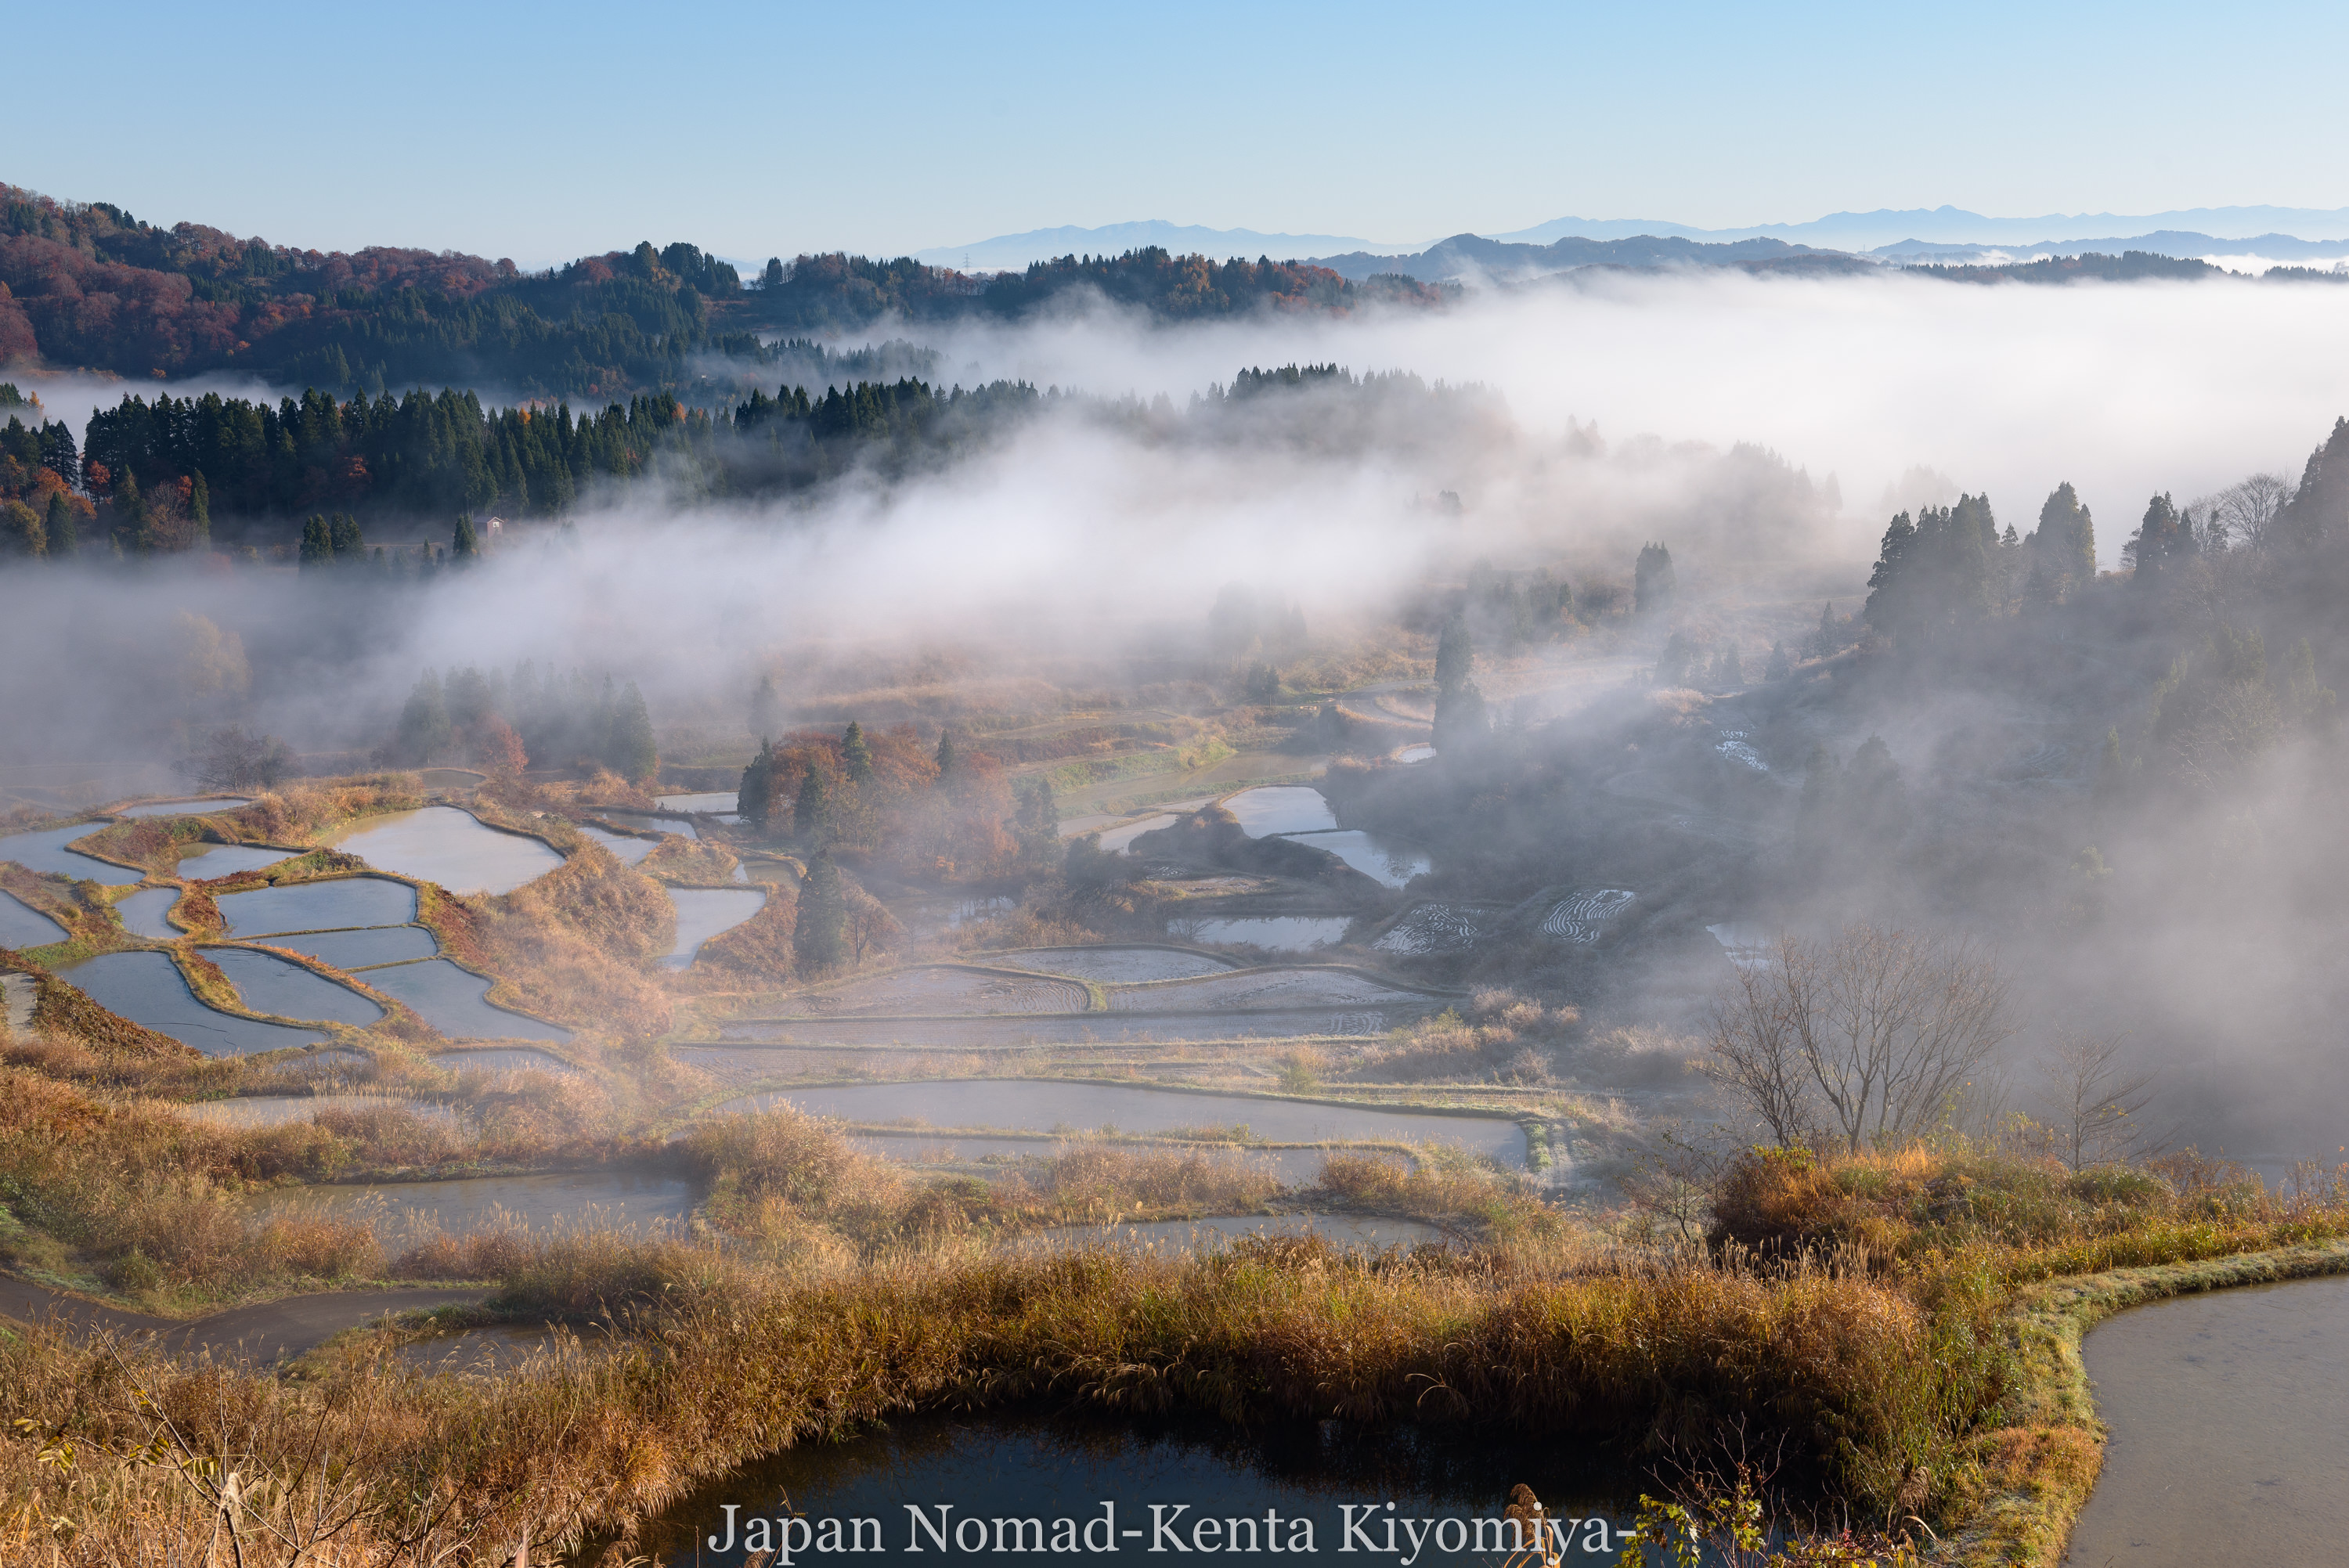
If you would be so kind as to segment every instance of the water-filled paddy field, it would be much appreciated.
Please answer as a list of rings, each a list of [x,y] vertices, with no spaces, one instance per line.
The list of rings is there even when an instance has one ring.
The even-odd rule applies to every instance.
[[[454,807],[429,807],[369,820],[367,824],[339,837],[335,847],[362,858],[377,868],[418,880],[433,882],[457,893],[504,893],[562,864],[562,857],[537,839],[492,829]]]
[[[577,824],[579,832],[610,851],[623,864],[635,865],[646,858],[657,845],[657,840],[615,832],[589,824]]]
[[[977,969],[938,965],[918,967],[853,981],[835,987],[792,998],[795,1010],[827,1017],[917,1016],[956,1014],[1050,1014],[1084,1012],[1091,1001],[1083,985],[1046,975],[1016,975]]]
[[[279,886],[222,895],[216,900],[227,934],[243,939],[284,933],[337,931],[350,928],[404,924],[415,919],[418,906],[415,889],[387,878],[357,876]]]
[[[498,1008],[484,999],[492,983],[443,958],[367,970],[367,985],[402,1002],[431,1026],[451,1038],[523,1038],[561,1042],[570,1038],[570,1030]]]
[[[808,1443],[698,1489],[650,1524],[644,1546],[664,1568],[741,1568],[753,1548],[750,1520],[801,1515],[812,1536],[829,1521],[873,1520],[864,1539],[893,1556],[913,1544],[945,1560],[1025,1564],[1071,1561],[1071,1549],[1049,1550],[1060,1519],[1080,1550],[1090,1524],[1096,1546],[1122,1553],[1211,1553],[1214,1562],[1280,1566],[1330,1559],[1347,1546],[1349,1522],[1383,1548],[1388,1519],[1423,1521],[1418,1553],[1399,1526],[1396,1551],[1371,1560],[1429,1568],[1502,1562],[1497,1525],[1478,1541],[1474,1520],[1501,1520],[1514,1484],[1527,1483],[1565,1525],[1561,1568],[1613,1563],[1624,1545],[1625,1504],[1593,1489],[1594,1458],[1555,1445],[1331,1421],[1256,1425],[1242,1431],[1187,1422],[911,1417],[843,1443]],[[913,1537],[915,1509],[941,1534]],[[1005,1550],[993,1546],[997,1519],[1006,1521]],[[1174,1546],[1151,1533],[1160,1524],[1173,1531]]]
[[[132,934],[158,941],[173,941],[184,934],[168,924],[165,915],[181,895],[178,887],[143,890],[118,901],[113,907],[124,929]]]
[[[1339,825],[1327,798],[1319,789],[1307,785],[1264,786],[1239,791],[1222,802],[1250,838],[1335,830]]]
[[[1423,853],[1399,846],[1356,829],[1288,835],[1293,841],[1329,852],[1357,871],[1391,888],[1400,888],[1432,867],[1432,860]]]
[[[2349,1280],[2339,1277],[2214,1292],[2135,1308],[2092,1330],[2082,1346],[2099,1414],[2111,1429],[2103,1471],[2075,1530],[2065,1561],[2078,1568],[2240,1563],[2310,1564],[2342,1561],[2349,1532],[2349,1451],[2342,1414],[2349,1408]]]
[[[103,822],[84,822],[63,827],[0,837],[0,861],[13,861],[33,871],[63,875],[110,886],[131,885],[142,881],[144,873],[69,851],[64,846],[104,828]]]
[[[1232,966],[1228,960],[1173,948],[1143,946],[1086,946],[1019,950],[987,954],[979,961],[988,965],[1108,983],[1131,983],[1186,978],[1226,972]]]
[[[1074,1140],[1047,1136],[1024,1138],[946,1133],[850,1133],[847,1141],[863,1151],[894,1162],[919,1165],[998,1165],[1008,1170],[1025,1162],[1046,1161],[1070,1150]],[[1203,1150],[1212,1159],[1235,1161],[1269,1173],[1278,1183],[1291,1188],[1311,1186],[1319,1179],[1328,1153],[1320,1148],[1231,1150],[1207,1145]],[[1123,1151],[1147,1154],[1199,1152],[1204,1146],[1182,1142],[1154,1143],[1123,1141],[1111,1146]]]
[[[1261,916],[1184,922],[1184,927],[1200,943],[1248,944],[1280,952],[1305,952],[1341,943],[1351,920],[1349,916]]]
[[[789,1089],[738,1097],[715,1108],[720,1112],[762,1109],[785,1102],[813,1114],[874,1125],[908,1121],[936,1127],[1041,1132],[1112,1130],[1145,1135],[1176,1130],[1247,1126],[1253,1137],[1277,1142],[1350,1141],[1431,1142],[1454,1145],[1515,1168],[1525,1165],[1526,1140],[1517,1121],[1495,1116],[1455,1116],[1221,1094],[1195,1094],[1122,1085],[1013,1079],[982,1079],[864,1084]]]
[[[753,917],[763,905],[766,896],[764,890],[703,889],[664,888],[677,912],[677,941],[670,953],[661,960],[665,967],[688,968],[704,943]]]
[[[640,1230],[675,1224],[689,1214],[696,1200],[690,1184],[681,1179],[620,1171],[474,1178],[435,1181],[330,1184],[250,1195],[238,1201],[255,1217],[278,1213],[364,1218],[388,1250],[434,1232],[452,1235],[508,1226],[542,1233],[579,1225]]]
[[[232,797],[150,802],[122,808],[109,814],[121,817],[139,818],[218,814],[236,810],[251,803],[250,798]]]
[[[434,956],[439,951],[436,938],[428,929],[413,925],[392,926],[304,934],[281,934],[261,938],[267,945],[298,953],[348,972],[374,965],[403,963]]]
[[[197,998],[171,958],[159,951],[105,954],[59,969],[57,974],[108,1010],[188,1045],[209,1056],[233,1056],[316,1043],[326,1037],[316,1032],[247,1018],[214,1010]]]
[[[221,969],[248,1009],[284,1017],[336,1022],[358,1026],[369,1026],[382,1017],[384,1009],[366,997],[290,960],[254,950],[228,947],[206,947],[201,954]]]
[[[1404,1008],[1423,1006],[1433,1011],[1443,999],[1393,985],[1364,974],[1333,966],[1236,970],[1188,979],[1112,989],[1108,994],[1111,1010],[1122,1013],[1214,1011],[1376,1006]]]
[[[0,892],[0,947],[21,949],[46,945],[65,940],[68,934],[63,927],[46,914],[26,904],[10,894]]]
[[[731,790],[656,796],[656,803],[666,810],[720,814],[735,813],[738,806],[738,793]]]
[[[1073,1016],[1004,1015],[912,1018],[895,1016],[735,1021],[719,1025],[719,1037],[730,1041],[979,1049],[1025,1045],[1073,1045],[1124,1042],[1268,1040],[1322,1036],[1358,1037],[1379,1035],[1435,1009],[1439,1002],[1393,1006],[1234,1014],[1229,1012],[1094,1012]]]
[[[176,872],[181,878],[191,881],[215,880],[246,871],[255,871],[280,863],[290,857],[286,851],[260,846],[198,843],[180,855]]]

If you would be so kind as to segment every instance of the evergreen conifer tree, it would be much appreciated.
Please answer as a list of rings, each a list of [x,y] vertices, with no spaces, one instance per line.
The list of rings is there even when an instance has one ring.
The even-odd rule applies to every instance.
[[[1667,608],[1672,601],[1676,585],[1672,561],[1668,548],[1659,542],[1642,546],[1635,563],[1634,584],[1634,613],[1644,614]]]
[[[471,513],[460,513],[455,522],[450,555],[452,563],[459,566],[470,566],[479,557],[479,543]]]
[[[1807,758],[1800,799],[1798,822],[1806,837],[1818,840],[1829,836],[1840,780],[1840,769],[1834,755],[1823,742],[1816,742]]]
[[[1792,663],[1782,639],[1774,643],[1772,653],[1764,672],[1765,679],[1772,681],[1785,680],[1792,675]]]
[[[1814,656],[1825,658],[1837,652],[1837,631],[1833,602],[1824,603],[1814,643]]]
[[[2071,482],[2059,483],[2042,506],[2038,527],[2026,542],[2037,562],[2044,564],[2056,597],[2068,598],[2095,582],[2096,571],[2093,519],[2089,510],[2081,504]]]
[[[63,491],[54,491],[51,496],[46,520],[47,547],[50,559],[71,559],[78,551],[78,520],[76,509]]]
[[[1434,670],[1434,678],[1440,695],[1454,694],[1472,680],[1474,666],[1474,645],[1464,613],[1455,613],[1445,623],[1440,634]]]
[[[637,784],[649,783],[658,773],[658,758],[654,730],[646,702],[635,682],[629,682],[612,712],[611,740],[606,759],[616,771]]]
[[[844,772],[851,782],[860,787],[870,782],[874,776],[873,758],[858,722],[852,720],[846,727],[842,739],[842,757]]]
[[[211,533],[211,524],[208,484],[203,474],[199,471],[193,475],[190,501],[190,514],[192,531],[192,547],[199,549],[209,548]]]
[[[445,705],[441,684],[433,670],[425,670],[403,708],[394,743],[399,763],[411,767],[424,766],[447,750],[451,741],[451,729]]]
[[[800,882],[793,942],[795,955],[802,971],[811,974],[831,970],[841,962],[845,953],[846,900],[840,875],[828,852],[820,851],[811,857]]]
[[[793,834],[806,843],[818,849],[829,843],[832,823],[829,793],[821,769],[812,764],[802,777],[793,807]]]
[[[772,740],[763,740],[757,754],[744,770],[739,786],[737,809],[744,822],[761,832],[771,825],[777,787],[775,753]]]
[[[771,735],[779,727],[780,711],[780,698],[772,673],[761,673],[749,705],[750,727],[752,734],[763,737]]]
[[[129,548],[141,554],[151,552],[153,545],[150,510],[133,473],[126,471],[113,497],[117,519],[114,532],[117,546]]]
[[[333,557],[333,546],[329,527],[323,514],[313,514],[304,521],[297,559],[300,570],[308,571],[331,563]]]
[[[934,755],[934,760],[937,772],[939,784],[943,787],[949,783],[955,773],[957,756],[951,734],[943,729]]]
[[[336,512],[328,521],[329,541],[336,565],[356,566],[363,563],[367,552],[360,525],[355,518],[346,513]]]

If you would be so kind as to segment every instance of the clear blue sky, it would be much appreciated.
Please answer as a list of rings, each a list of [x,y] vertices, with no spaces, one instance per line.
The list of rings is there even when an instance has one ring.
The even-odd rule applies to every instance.
[[[67,198],[111,200],[156,222],[186,219],[323,249],[381,242],[461,249],[534,264],[651,238],[748,257],[816,248],[898,252],[1034,228],[1144,219],[1402,241],[1526,227],[1558,215],[1661,218],[1708,226],[1805,220],[1834,210],[1953,204],[1998,216],[2233,204],[2349,206],[2337,120],[2349,5],[777,5],[27,6],[11,11],[0,179]]]

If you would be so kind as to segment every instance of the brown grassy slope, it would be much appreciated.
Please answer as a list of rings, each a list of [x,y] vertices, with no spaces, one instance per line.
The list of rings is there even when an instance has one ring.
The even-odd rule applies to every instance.
[[[419,919],[436,933],[446,954],[498,980],[492,998],[585,1029],[635,1035],[659,1034],[669,1027],[669,1001],[644,965],[675,943],[675,909],[657,886],[632,872],[599,845],[588,844],[560,867],[505,895],[467,900],[427,885],[419,893]]]

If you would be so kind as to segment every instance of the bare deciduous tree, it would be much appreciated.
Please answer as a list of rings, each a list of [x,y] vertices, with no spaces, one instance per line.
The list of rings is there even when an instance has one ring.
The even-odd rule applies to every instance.
[[[2158,1069],[2133,1069],[2123,1060],[2123,1037],[2098,1037],[2070,1029],[2060,1035],[2041,1065],[2046,1085],[2037,1096],[2048,1111],[2047,1125],[2057,1157],[2072,1170],[2100,1163],[2134,1160],[2157,1151],[2167,1140],[2147,1123],[2143,1114],[2153,1099]]]
[[[1922,938],[1862,924],[1821,942],[1782,936],[1773,963],[1743,968],[1714,1009],[1708,1074],[1743,1098],[1783,1144],[1839,1141],[1850,1150],[1916,1137],[1950,1111],[1996,1047],[2011,1035],[2007,986],[1989,955],[1969,942]]]
[[[274,789],[292,769],[293,757],[283,739],[245,731],[241,726],[231,726],[215,730],[206,737],[195,756],[178,764],[179,770],[199,788],[208,789]]]
[[[2216,521],[2221,525],[2230,542],[2258,549],[2267,542],[2274,523],[2292,497],[2293,486],[2282,476],[2258,472],[2219,493],[2213,500]]]

